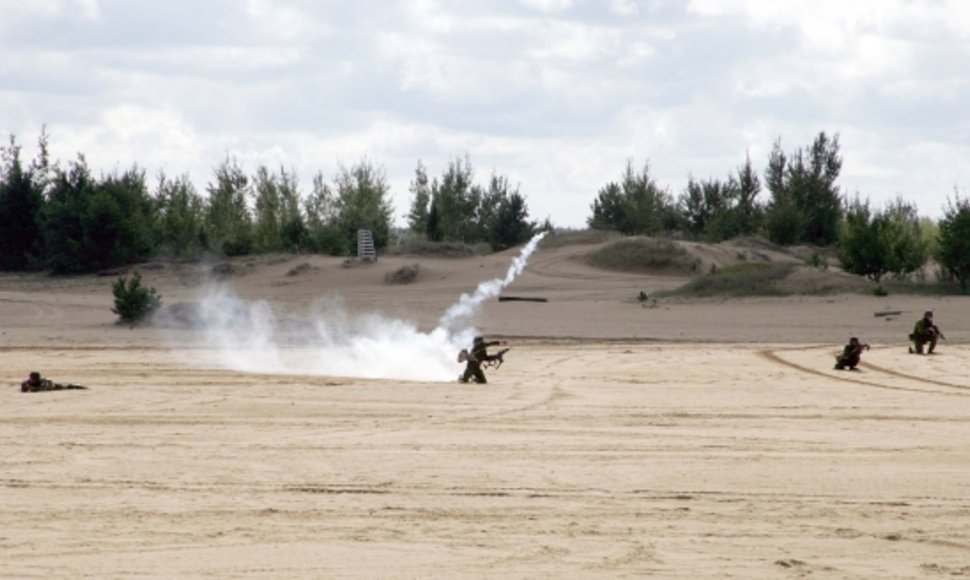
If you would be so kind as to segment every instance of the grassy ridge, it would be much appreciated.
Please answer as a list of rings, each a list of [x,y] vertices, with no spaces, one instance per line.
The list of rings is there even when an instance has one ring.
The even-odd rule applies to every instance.
[[[739,264],[695,278],[677,289],[659,294],[669,296],[694,297],[703,297],[724,296],[733,297],[756,296],[784,296],[792,294],[778,286],[798,265],[787,262],[776,262],[774,263],[751,263]]]
[[[692,274],[697,272],[701,265],[701,261],[683,248],[670,240],[661,238],[624,238],[592,252],[585,259],[589,265],[600,268],[631,272],[671,274]]]

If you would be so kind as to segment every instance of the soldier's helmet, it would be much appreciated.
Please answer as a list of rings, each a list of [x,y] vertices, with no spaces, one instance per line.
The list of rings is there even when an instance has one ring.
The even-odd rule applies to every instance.
[[[33,371],[29,373],[29,378],[31,382],[35,382],[40,381],[41,377],[40,373],[36,371]]]
[[[474,343],[480,343],[484,341],[484,338],[481,336],[477,336],[475,337],[474,338]]]

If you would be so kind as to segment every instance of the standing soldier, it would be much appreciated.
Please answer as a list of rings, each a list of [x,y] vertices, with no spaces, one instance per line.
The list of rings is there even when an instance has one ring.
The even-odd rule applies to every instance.
[[[482,336],[475,336],[472,348],[470,352],[463,349],[459,355],[459,362],[466,362],[466,367],[464,372],[459,378],[460,382],[466,383],[474,377],[476,383],[483,384],[487,383],[485,375],[482,369],[482,364],[496,359],[497,355],[488,355],[487,348],[491,346],[505,345],[507,341],[485,341]]]

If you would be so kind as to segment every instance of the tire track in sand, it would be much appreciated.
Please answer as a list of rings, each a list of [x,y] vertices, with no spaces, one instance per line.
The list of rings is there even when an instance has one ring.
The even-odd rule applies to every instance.
[[[892,385],[866,380],[852,376],[842,376],[799,364],[782,358],[776,350],[765,350],[757,352],[757,354],[773,363],[788,367],[804,373],[824,377],[828,379],[852,383],[882,389],[948,396],[954,396],[963,397],[970,396],[970,392],[949,391]],[[916,377],[896,372],[866,363],[859,366],[900,378],[917,381],[921,383],[930,383],[953,389],[963,389],[970,390],[968,387],[938,381],[926,380],[920,377]],[[787,351],[808,351],[818,347],[783,349]]]

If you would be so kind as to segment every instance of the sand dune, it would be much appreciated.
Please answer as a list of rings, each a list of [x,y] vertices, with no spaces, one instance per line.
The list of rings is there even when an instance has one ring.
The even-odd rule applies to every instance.
[[[487,302],[473,321],[476,329],[511,340],[512,352],[486,385],[321,375],[243,372],[206,363],[215,346],[187,327],[118,327],[111,312],[110,279],[0,276],[0,366],[3,378],[0,465],[0,577],[280,578],[415,577],[915,578],[970,575],[970,443],[969,302],[964,298],[833,296],[698,302],[662,301],[653,309],[636,302],[636,292],[675,287],[682,279],[592,270],[574,258],[583,249],[571,246],[537,253],[508,292],[549,298],[549,303]],[[318,299],[338,300],[348,315],[371,312],[411,321],[420,332],[430,332],[450,305],[482,280],[503,275],[513,254],[457,260],[394,257],[348,268],[335,258],[256,258],[222,282],[244,300],[264,300],[280,319],[302,319]],[[922,309],[933,308],[949,339],[934,358],[906,355],[903,337]],[[169,304],[196,301],[204,284],[194,271],[170,268],[144,273]],[[833,355],[851,333],[873,343],[858,373],[832,370]],[[18,383],[34,368],[57,380],[85,383],[87,391],[20,394]],[[387,286],[384,275],[412,262],[421,262],[422,277],[412,285]],[[279,345],[285,356],[313,356],[305,344]],[[906,311],[892,318],[872,316],[885,309]]]

